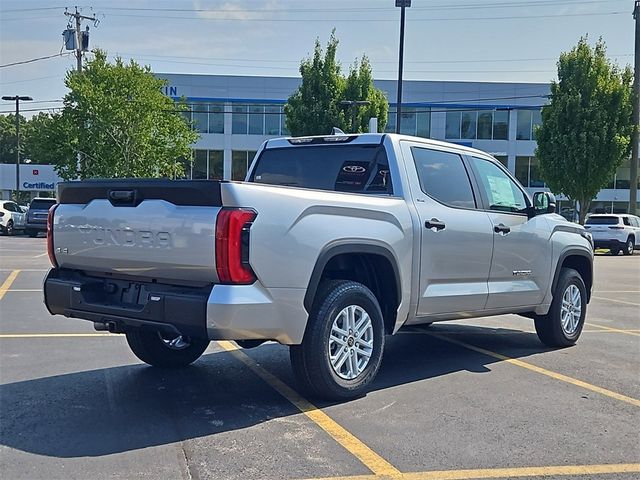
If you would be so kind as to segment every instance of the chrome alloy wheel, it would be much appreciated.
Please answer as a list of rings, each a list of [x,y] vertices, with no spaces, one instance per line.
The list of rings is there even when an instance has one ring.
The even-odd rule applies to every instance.
[[[578,328],[582,311],[582,301],[580,291],[576,285],[570,284],[566,289],[563,295],[561,310],[561,325],[565,334],[569,336],[574,335]]]
[[[188,337],[183,337],[185,336],[180,335],[174,338],[168,339],[164,338],[161,333],[158,332],[158,335],[164,344],[169,348],[173,350],[181,350],[187,348],[192,344],[188,341]]]
[[[350,305],[341,310],[334,320],[331,329],[328,347],[331,365],[335,373],[342,379],[352,380],[362,373],[369,363],[373,352],[374,335],[372,322],[370,316],[360,305]]]

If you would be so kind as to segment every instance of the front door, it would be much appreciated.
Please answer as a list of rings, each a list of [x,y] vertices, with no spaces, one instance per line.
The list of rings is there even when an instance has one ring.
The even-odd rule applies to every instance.
[[[420,220],[420,271],[417,316],[422,317],[458,312],[471,312],[483,309],[487,299],[488,291],[487,281],[489,274],[493,244],[492,226],[488,214],[476,208],[477,202],[463,158],[455,150],[437,149],[417,143],[403,142],[403,153],[408,165],[415,164],[417,175],[409,174],[414,204]]]
[[[543,300],[550,277],[552,254],[549,225],[543,216],[528,217],[527,210],[529,204],[526,195],[514,180],[499,166],[490,160],[477,157],[470,157],[471,164],[477,177],[484,204],[492,223],[494,241],[493,258],[488,282],[489,296],[486,309],[538,305]]]

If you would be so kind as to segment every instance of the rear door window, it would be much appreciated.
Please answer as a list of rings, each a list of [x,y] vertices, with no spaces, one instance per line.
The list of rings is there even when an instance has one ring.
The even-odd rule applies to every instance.
[[[586,221],[586,225],[618,225],[619,221],[618,217],[612,216],[604,216],[600,217],[589,217]]]
[[[464,164],[460,155],[452,153],[418,147],[411,147],[421,189],[425,193],[440,202],[453,207],[466,208],[477,208],[470,180]]]
[[[393,194],[393,190],[387,157],[384,147],[377,145],[320,145],[316,146],[301,146],[263,150],[258,159],[249,181],[256,183],[307,188],[343,192],[371,194]]]
[[[630,219],[627,217],[622,217],[624,225],[627,226],[631,226]]]

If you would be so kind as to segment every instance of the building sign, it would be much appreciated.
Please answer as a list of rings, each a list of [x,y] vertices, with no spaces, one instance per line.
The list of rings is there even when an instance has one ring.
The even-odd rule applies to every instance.
[[[178,91],[176,86],[165,86],[161,87],[161,92],[165,95],[171,97],[178,97]]]
[[[42,191],[55,191],[56,184],[62,180],[56,173],[53,165],[46,165],[20,164],[20,189],[24,191],[31,191],[35,192]],[[0,164],[0,190],[15,190],[16,182],[16,164]]]

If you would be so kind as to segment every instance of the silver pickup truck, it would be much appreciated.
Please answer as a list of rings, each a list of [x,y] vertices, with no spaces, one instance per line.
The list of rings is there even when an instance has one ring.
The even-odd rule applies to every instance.
[[[364,393],[380,367],[386,337],[405,326],[474,317],[515,313],[532,318],[541,342],[558,347],[573,345],[581,334],[592,285],[593,248],[590,233],[555,214],[555,199],[548,193],[536,193],[531,200],[521,186],[499,162],[484,152],[456,145],[405,136],[381,134],[362,134],[267,140],[259,150],[244,182],[201,180],[103,180],[60,183],[58,193],[59,203],[49,211],[48,249],[53,266],[44,283],[45,302],[50,313],[93,321],[96,329],[125,334],[132,351],[144,362],[159,367],[184,367],[199,358],[211,340],[233,340],[246,349],[273,340],[290,346],[290,357],[297,380],[308,393],[330,399],[349,399]]]

